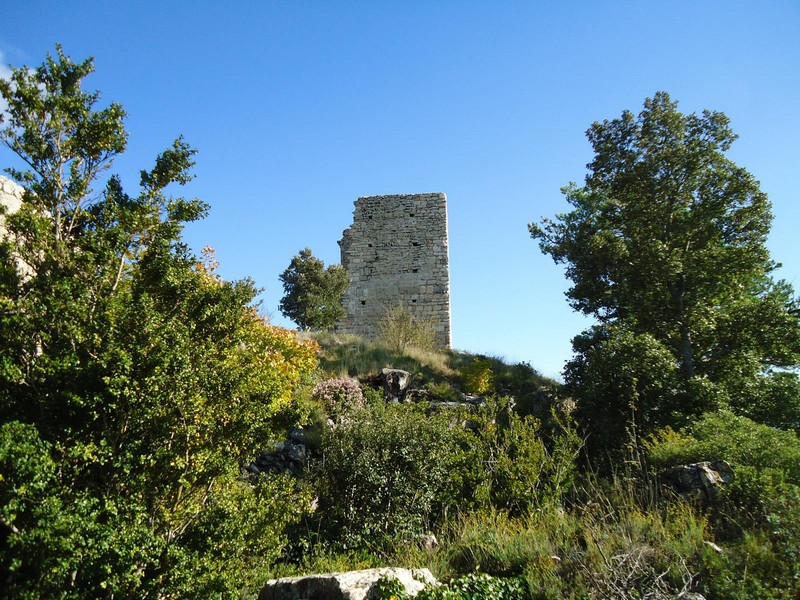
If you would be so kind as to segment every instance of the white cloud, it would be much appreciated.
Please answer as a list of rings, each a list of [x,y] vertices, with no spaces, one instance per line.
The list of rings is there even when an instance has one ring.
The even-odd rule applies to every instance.
[[[0,78],[5,79],[10,79],[11,74],[11,70],[6,63],[6,59],[4,54],[2,50],[0,50]],[[0,115],[4,114],[7,107],[6,102],[0,97]]]
[[[11,70],[6,61],[5,55],[1,49],[0,52],[0,78],[5,79],[9,79],[11,75]]]

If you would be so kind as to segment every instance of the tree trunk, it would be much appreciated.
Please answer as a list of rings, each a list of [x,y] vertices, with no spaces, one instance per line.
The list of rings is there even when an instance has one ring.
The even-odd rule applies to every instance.
[[[678,284],[669,284],[669,288],[674,304],[676,315],[676,319],[679,325],[680,339],[678,346],[678,352],[682,377],[687,381],[693,377],[695,373],[693,350],[690,331],[686,320],[685,309],[683,300],[684,282],[684,278],[682,275]]]
[[[690,379],[694,376],[695,368],[694,364],[693,351],[690,334],[688,327],[683,321],[680,326],[681,337],[680,344],[680,349],[681,371],[683,378],[688,381]]]

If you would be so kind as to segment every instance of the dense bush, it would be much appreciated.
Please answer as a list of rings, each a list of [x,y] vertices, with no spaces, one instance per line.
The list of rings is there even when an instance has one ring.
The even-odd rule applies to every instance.
[[[774,427],[787,430],[791,430],[800,435],[800,374],[787,372],[775,373],[771,378],[754,378],[748,392],[756,388],[755,393],[744,394],[739,398],[731,400],[731,405],[740,414],[747,416],[755,421]]]
[[[687,506],[677,505],[664,512],[643,510],[632,501],[631,490],[618,483],[610,489],[593,488],[586,501],[570,510],[554,507],[542,509],[521,518],[512,518],[504,513],[476,513],[466,516],[450,534],[443,557],[446,562],[445,571],[453,576],[479,572],[502,578],[517,578],[524,582],[525,597],[554,599],[674,597],[681,591],[695,588],[693,574],[699,572],[707,529],[703,519]],[[492,596],[472,596],[486,599]]]
[[[682,432],[665,430],[656,435],[649,445],[649,457],[655,466],[662,467],[685,462],[720,459],[728,460],[734,468],[734,480],[723,488],[707,511],[714,535],[725,548],[724,553],[706,552],[703,556],[703,586],[710,598],[795,598],[800,590],[800,441],[795,433],[776,429],[724,411],[704,415],[696,424]]]
[[[470,600],[476,598],[483,598],[497,600],[521,600],[527,597],[523,581],[517,578],[501,578],[482,573],[473,573],[454,579],[439,587],[430,587],[420,592],[417,596],[418,600]]]
[[[755,422],[745,417],[738,416],[728,411],[705,413],[699,420],[679,432],[667,429],[658,432],[648,445],[648,456],[656,466],[665,467],[683,463],[723,459],[735,466],[747,466],[760,469],[771,468],[782,471],[789,482],[800,484],[800,439],[794,432],[781,430]]]
[[[575,471],[575,459],[583,443],[568,421],[560,422],[567,417],[554,416],[554,422],[559,424],[554,433],[547,440],[543,434],[540,421],[530,416],[521,416],[513,408],[513,402],[506,398],[491,399],[469,415],[470,434],[465,451],[469,458],[465,462],[463,477],[467,497],[473,499],[473,506],[505,510],[515,514],[523,514],[540,507],[560,504],[563,497],[570,489]],[[462,505],[467,505],[470,501],[462,501]]]
[[[776,598],[794,598],[800,591],[800,487],[787,482],[784,472],[773,468],[760,469],[744,466],[735,470],[735,479],[723,490],[709,514],[717,539],[726,548],[723,556],[710,556],[706,566],[708,573],[708,588],[721,598],[751,597]]]
[[[352,548],[365,544],[374,549],[386,549],[404,539],[409,540],[422,533],[439,528],[449,510],[499,509],[523,515],[538,507],[558,505],[570,486],[574,471],[574,459],[581,442],[568,426],[548,444],[541,436],[538,422],[530,417],[521,417],[509,409],[508,401],[491,401],[477,410],[453,409],[427,414],[419,407],[372,402],[362,411],[350,413],[347,418],[327,429],[323,438],[320,457],[312,466],[320,499],[320,516],[329,539],[337,540],[343,547]]]
[[[473,573],[454,579],[442,585],[435,586],[429,585],[415,596],[418,600],[469,600],[480,599],[503,600],[523,600],[529,597],[524,588],[524,582],[518,578],[499,578],[483,573]],[[382,577],[378,582],[374,593],[377,600],[409,600],[413,598],[405,590],[404,586],[399,580],[389,577]]]
[[[493,382],[493,373],[490,362],[488,360],[477,358],[461,369],[461,377],[464,391],[468,394],[474,394],[481,395],[486,394],[492,390]]]
[[[320,499],[320,512],[329,536],[349,549],[364,545],[373,548],[387,548],[404,539],[411,539],[436,525],[448,507],[458,500],[453,476],[462,470],[463,455],[459,450],[466,434],[460,427],[452,427],[449,418],[442,416],[431,418],[410,406],[373,403],[327,430],[323,437],[321,458],[312,466]]]

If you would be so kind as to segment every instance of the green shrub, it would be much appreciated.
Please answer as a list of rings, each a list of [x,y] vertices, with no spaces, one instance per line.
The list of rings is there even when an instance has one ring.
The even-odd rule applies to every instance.
[[[551,534],[563,524],[563,519],[555,512],[548,512],[547,519],[541,515],[518,519],[510,518],[507,513],[491,510],[486,510],[467,515],[460,520],[452,534],[454,538],[444,552],[450,572],[462,574],[478,571],[498,576],[521,576],[530,564],[538,562],[540,557],[553,555],[555,546],[550,538]],[[548,524],[547,528],[537,527],[544,522]]]
[[[375,587],[374,596],[377,600],[407,600],[409,596],[405,589],[405,587],[397,578],[384,575],[380,577]]]
[[[215,480],[207,489],[204,510],[195,511],[191,527],[185,527],[181,536],[168,543],[152,527],[152,515],[134,498],[122,495],[103,498],[59,482],[63,476],[50,456],[54,447],[40,439],[34,427],[14,422],[0,426],[0,520],[13,532],[0,543],[5,590],[9,597],[29,598],[50,597],[78,598],[93,597],[96,590],[111,589],[142,597],[168,590],[177,597],[204,597],[235,592],[245,586],[255,590],[264,580],[265,568],[277,560],[288,540],[287,531],[309,509],[310,493],[288,476],[265,478],[254,485],[239,478],[235,468]],[[143,562],[155,571],[147,574],[136,567]],[[75,455],[64,462],[74,462]]]
[[[372,548],[386,547],[438,527],[449,509],[468,510],[475,507],[492,507],[524,515],[537,507],[558,505],[571,484],[580,440],[568,426],[547,445],[539,434],[539,424],[534,418],[517,416],[505,401],[491,400],[471,413],[465,409],[452,409],[426,415],[421,407],[370,402],[363,411],[352,413],[324,433],[320,457],[312,465],[320,502],[320,516],[328,539],[338,541],[344,548],[354,548],[363,543]]]
[[[423,590],[416,596],[417,600],[523,600],[529,597],[522,580],[518,578],[506,578],[496,577],[483,573],[473,573],[458,578],[438,587],[430,587]]]
[[[708,600],[749,600],[755,598],[769,600],[791,600],[797,598],[800,591],[796,574],[793,580],[787,572],[793,565],[786,563],[780,555],[775,552],[768,535],[763,532],[747,532],[739,544],[732,546],[725,546],[722,553],[707,547],[702,556],[702,570],[699,575],[699,589]]]
[[[377,548],[387,547],[425,532],[436,524],[444,512],[458,497],[454,477],[463,467],[463,453],[459,452],[465,432],[460,428],[452,427],[450,419],[443,415],[429,417],[412,406],[370,403],[366,408],[331,427],[324,433],[321,456],[312,466],[320,499],[320,515],[330,537],[347,549],[362,546]]]
[[[469,415],[472,434],[466,449],[471,458],[466,463],[472,467],[465,475],[469,495],[474,497],[477,506],[487,506],[522,514],[539,507],[560,504],[563,496],[570,489],[576,466],[575,460],[581,446],[581,440],[569,422],[561,423],[549,440],[542,435],[540,421],[530,416],[521,416],[513,410],[513,405],[508,398],[491,398]]]
[[[478,571],[497,577],[522,579],[531,597],[554,599],[570,598],[653,597],[673,597],[694,584],[693,574],[700,571],[700,556],[705,547],[704,540],[708,534],[705,521],[686,505],[676,505],[663,512],[642,510],[623,498],[632,498],[630,492],[616,490],[615,500],[596,489],[592,500],[569,511],[555,507],[538,511],[521,518],[511,518],[505,513],[476,513],[463,518],[449,536],[448,543],[443,551],[445,565],[442,570],[454,576]]]
[[[429,393],[432,400],[448,402],[457,402],[461,400],[458,392],[449,381],[443,381],[436,383],[428,383],[425,387]]]
[[[518,578],[504,578],[496,577],[483,573],[472,573],[462,577],[458,577],[442,585],[436,586],[428,586],[415,597],[419,600],[523,600],[529,597],[525,590],[523,581]],[[411,598],[400,581],[395,578],[385,576],[380,578],[376,585],[375,596],[376,600],[407,600]]]
[[[800,592],[800,487],[786,481],[786,472],[771,468],[760,469],[742,465],[735,470],[735,479],[722,490],[710,512],[717,540],[726,548],[722,555],[707,553],[704,557],[705,587],[712,596],[720,598],[795,598]]]
[[[470,363],[462,369],[461,374],[462,382],[465,392],[469,394],[483,395],[489,393],[493,388],[493,375],[492,366],[489,361],[478,358]]]
[[[727,412],[705,414],[693,427],[680,432],[665,429],[654,436],[648,447],[649,458],[656,467],[721,458],[729,461],[734,469],[734,479],[722,489],[708,510],[708,517],[713,529],[713,535],[724,548],[724,553],[705,551],[702,556],[701,587],[709,598],[795,598],[800,591],[800,459],[800,441],[794,433],[773,428]]]
[[[780,371],[767,374],[753,374],[748,377],[741,377],[734,389],[738,392],[729,401],[732,410],[739,414],[750,418],[757,422],[781,429],[789,430],[800,434],[800,374],[793,372]]]
[[[757,423],[745,417],[737,416],[727,410],[703,415],[697,422],[678,433],[668,429],[657,432],[648,445],[648,457],[657,467],[667,467],[682,463],[722,459],[726,460],[734,466],[748,466],[760,469],[773,468],[784,472],[788,482],[800,484],[800,440],[796,434]]]

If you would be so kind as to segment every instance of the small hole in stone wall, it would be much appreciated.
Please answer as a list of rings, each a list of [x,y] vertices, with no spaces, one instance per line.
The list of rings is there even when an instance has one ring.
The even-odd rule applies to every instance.
[[[361,305],[365,305],[366,303],[365,299],[364,301],[363,299],[361,302]]]
[[[414,217],[415,215],[415,213],[410,213],[410,217]]]
[[[417,242],[412,242],[412,246],[417,247],[419,246],[419,243]]]
[[[416,303],[417,301],[416,299],[412,299],[412,303]]]
[[[417,273],[418,271],[418,269],[414,268],[416,269],[412,269],[412,273]]]
[[[373,247],[373,244],[369,243],[371,244],[368,244],[368,247],[371,247],[369,248]]]

